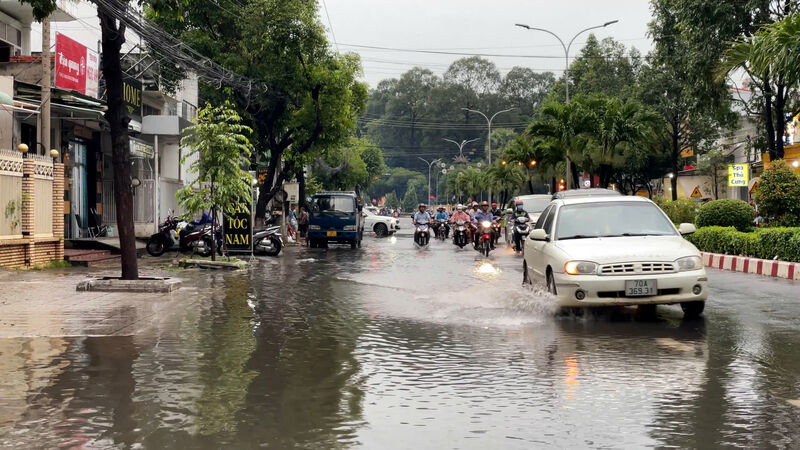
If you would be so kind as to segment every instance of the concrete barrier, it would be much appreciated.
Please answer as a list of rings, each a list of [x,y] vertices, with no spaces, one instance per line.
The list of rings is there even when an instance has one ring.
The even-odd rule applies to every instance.
[[[793,280],[800,280],[800,263],[773,260],[769,260],[731,255],[718,254],[702,252],[702,258],[705,266],[722,270],[727,270],[753,274],[767,276],[783,278]]]

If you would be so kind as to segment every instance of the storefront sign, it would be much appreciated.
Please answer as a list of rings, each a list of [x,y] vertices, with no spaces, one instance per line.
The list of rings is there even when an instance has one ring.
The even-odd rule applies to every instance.
[[[55,61],[55,87],[73,90],[92,97],[98,97],[99,63],[99,55],[94,51],[58,32],[56,36]]]
[[[127,78],[123,80],[123,99],[126,106],[129,117],[134,120],[141,121],[142,99],[142,84],[138,80]]]
[[[154,150],[153,146],[141,141],[134,139],[129,139],[130,151],[131,155],[149,159],[152,159],[154,156]]]
[[[746,187],[749,185],[749,181],[748,164],[732,164],[728,166],[728,171],[729,175],[728,180],[728,186],[733,187]]]
[[[252,236],[253,232],[252,225],[252,199],[249,210],[243,207],[248,205],[240,205],[233,214],[225,213],[223,216],[223,231],[222,235],[224,246],[228,252],[252,252]]]

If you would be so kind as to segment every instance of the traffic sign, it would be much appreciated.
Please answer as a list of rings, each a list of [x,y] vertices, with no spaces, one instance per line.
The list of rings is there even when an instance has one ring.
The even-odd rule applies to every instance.
[[[733,187],[747,187],[749,183],[749,173],[747,164],[730,164],[728,167],[728,186]]]
[[[703,197],[701,192],[699,188],[699,186],[695,186],[695,187],[690,196],[692,198],[701,198]]]

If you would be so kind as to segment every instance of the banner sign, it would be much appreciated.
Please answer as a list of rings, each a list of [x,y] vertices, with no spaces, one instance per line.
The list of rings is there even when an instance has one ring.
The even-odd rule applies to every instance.
[[[137,140],[133,138],[129,138],[129,142],[130,152],[131,155],[148,159],[154,159],[154,147],[142,141]]]
[[[137,80],[130,78],[125,78],[123,81],[123,100],[127,108],[128,114],[129,117],[134,120],[141,121],[142,103],[142,84]]]
[[[249,211],[242,207],[237,207],[233,215],[226,212],[223,216],[223,227],[222,236],[224,248],[229,252],[252,252],[252,237],[253,233],[252,220],[252,200],[251,198]]]
[[[58,32],[56,36],[55,59],[55,80],[54,85],[59,88],[73,90],[92,97],[97,98],[98,94],[99,66],[99,55],[94,51]]]
[[[728,186],[733,187],[748,187],[749,183],[749,173],[747,164],[732,164],[728,166],[728,171],[729,175],[728,180]]]

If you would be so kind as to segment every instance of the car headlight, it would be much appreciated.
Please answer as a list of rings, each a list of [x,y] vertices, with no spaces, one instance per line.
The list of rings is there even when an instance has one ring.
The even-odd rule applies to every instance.
[[[596,273],[597,268],[597,264],[592,262],[584,261],[570,261],[565,264],[564,269],[565,273],[571,275],[585,275],[592,274]]]
[[[703,264],[701,258],[697,256],[690,256],[676,260],[678,268],[680,272],[687,271],[698,270],[702,268]]]
[[[482,225],[484,228],[488,228],[492,225],[490,221],[484,221],[483,220]]]
[[[348,231],[355,231],[356,229],[356,225],[345,225],[343,228],[343,230]]]
[[[319,230],[322,228],[318,225],[309,225],[309,230]]]

